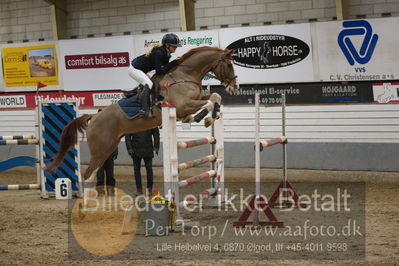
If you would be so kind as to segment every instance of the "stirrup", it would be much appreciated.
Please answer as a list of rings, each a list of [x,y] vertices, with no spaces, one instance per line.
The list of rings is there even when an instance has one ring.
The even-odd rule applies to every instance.
[[[148,117],[153,117],[151,109],[149,109],[147,113],[145,110],[141,109],[141,111],[140,109],[138,113],[140,117],[141,116]]]

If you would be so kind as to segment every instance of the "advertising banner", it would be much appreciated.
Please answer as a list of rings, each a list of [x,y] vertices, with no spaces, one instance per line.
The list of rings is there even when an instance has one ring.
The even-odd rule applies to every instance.
[[[88,91],[86,92],[69,92],[57,93],[53,92],[49,93],[38,93],[40,94],[32,93],[6,94],[0,94],[0,110],[17,109],[33,109],[37,107],[37,99],[39,98],[42,100],[51,102],[75,100],[79,100],[79,108],[102,108],[115,103],[123,97],[123,93],[119,91]]]
[[[318,61],[318,65],[320,73],[320,79],[324,81],[340,81],[393,80],[399,78],[399,67],[397,60],[399,53],[397,46],[399,42],[399,34],[393,34],[392,30],[399,27],[399,17],[364,20],[341,21],[320,23],[314,24],[316,28],[316,33],[315,37],[317,45]]]
[[[128,76],[127,71],[130,61],[133,57],[133,40],[132,36],[120,36],[118,37],[95,38],[74,40],[63,40],[59,41],[60,57],[60,68],[63,74],[63,83],[65,91],[78,91],[83,90],[87,91],[94,90],[127,89],[136,86],[136,82]]]
[[[220,29],[220,46],[223,48],[235,49],[236,53],[233,55],[236,73],[240,84],[267,83],[309,82],[314,80],[312,60],[312,48],[309,24],[297,24],[295,25],[280,25],[272,26],[252,27],[236,29]]]
[[[284,91],[286,95],[286,100],[287,104],[322,104],[353,103],[370,103],[374,102],[373,93],[373,87],[371,82],[354,82],[349,84],[333,83],[313,83],[291,84],[276,84],[270,85],[264,84],[242,85],[240,90],[233,95],[228,95],[221,87],[213,89],[222,96],[223,101],[225,105],[254,105],[254,97],[256,92],[260,92],[260,100],[262,104],[281,104],[281,95]]]
[[[169,60],[174,60],[190,50],[190,49],[199,47],[204,46],[219,47],[219,36],[218,31],[197,31],[193,32],[177,32],[176,34],[180,39],[182,47],[177,48],[176,52],[172,54],[171,59]],[[136,56],[144,54],[149,46],[154,43],[161,43],[162,37],[167,33],[161,33],[157,34],[134,35],[134,51]],[[202,81],[202,85],[213,85],[220,84],[220,82],[207,76]],[[154,74],[152,72],[150,75]]]
[[[397,82],[393,82],[389,83],[374,83],[373,86],[374,102],[379,103],[399,103],[399,83]]]
[[[338,83],[314,83],[292,84],[288,85],[282,84],[265,85],[263,84],[251,84],[242,85],[240,90],[233,95],[227,94],[221,86],[216,86],[211,88],[211,92],[217,92],[222,96],[225,106],[240,105],[254,105],[254,98],[255,92],[261,92],[261,104],[281,104],[281,93],[285,91],[288,104],[301,104],[356,103],[368,103],[377,102],[382,103],[391,102],[399,102],[399,83],[380,83],[373,84],[370,82],[356,82],[345,85]],[[51,93],[38,93],[0,94],[0,110],[9,109],[34,109],[37,104],[36,98],[39,97],[43,100],[50,101],[55,101],[78,100],[80,104],[80,108],[101,108],[115,103],[123,97],[123,93],[119,90],[115,91],[97,91],[75,92]]]
[[[5,90],[5,87],[3,73],[2,64],[0,64],[0,92]],[[1,48],[0,50],[0,58],[1,56]]]
[[[36,87],[39,82],[48,85],[46,86],[58,85],[59,83],[56,46],[55,44],[49,44],[43,45],[9,47],[3,47],[1,53],[4,77],[4,84],[7,91],[31,91],[36,90]],[[55,89],[54,87],[50,87],[47,89]]]

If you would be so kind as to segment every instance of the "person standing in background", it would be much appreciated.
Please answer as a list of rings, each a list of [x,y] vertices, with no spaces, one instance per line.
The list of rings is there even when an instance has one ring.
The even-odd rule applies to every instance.
[[[143,193],[141,177],[141,161],[144,160],[146,170],[147,178],[147,193],[150,195],[152,191],[153,183],[153,175],[152,160],[154,156],[154,151],[158,155],[160,144],[159,130],[160,129],[156,128],[151,129],[135,133],[125,135],[125,142],[128,153],[131,157],[133,161],[135,182],[136,184],[136,195],[139,195]]]

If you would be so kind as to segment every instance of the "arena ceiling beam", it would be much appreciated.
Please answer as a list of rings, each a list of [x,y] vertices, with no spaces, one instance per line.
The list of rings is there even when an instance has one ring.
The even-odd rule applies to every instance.
[[[67,38],[66,31],[66,17],[67,13],[66,8],[66,1],[64,0],[44,0],[49,6],[50,9],[52,26],[53,40],[65,39]]]
[[[181,29],[182,31],[186,31],[195,30],[195,9],[194,4],[195,6],[195,0],[179,0],[180,18]]]
[[[348,19],[348,0],[336,0],[336,14],[337,20],[344,20]]]

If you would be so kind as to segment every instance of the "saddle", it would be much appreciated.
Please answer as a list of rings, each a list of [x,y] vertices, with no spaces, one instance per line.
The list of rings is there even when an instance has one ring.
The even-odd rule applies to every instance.
[[[151,90],[150,101],[152,103],[154,103],[165,100],[164,99],[164,98],[161,94],[161,86],[158,81],[152,80],[153,85]],[[138,94],[139,99],[143,91],[144,87],[142,84],[140,84],[132,90],[128,91],[123,91],[123,95],[127,98],[129,98]],[[149,105],[152,106],[152,105],[153,104]]]
[[[149,99],[150,103],[149,102],[150,109],[154,106],[163,101],[165,99],[164,98],[161,94],[161,85],[156,80],[152,79],[153,85]],[[129,98],[137,95],[137,102],[141,102],[141,97],[144,87],[141,83],[134,89],[129,91],[123,91],[125,98]]]

